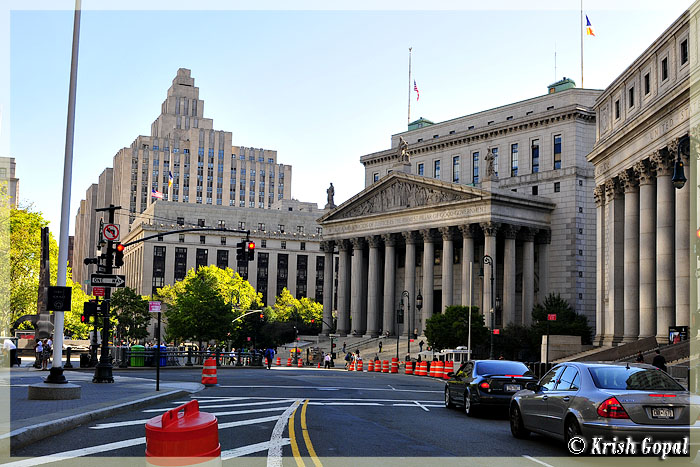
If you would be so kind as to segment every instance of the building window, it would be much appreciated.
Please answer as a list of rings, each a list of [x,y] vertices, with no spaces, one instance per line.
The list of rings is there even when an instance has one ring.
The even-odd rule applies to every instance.
[[[285,250],[287,246],[287,242],[285,241],[281,241],[281,249]]]
[[[453,156],[452,173],[453,171],[453,180],[451,180],[455,183],[459,183],[460,177],[460,156]]]
[[[615,101],[614,106],[614,117],[615,119],[619,119],[620,117],[620,103],[619,99]]]
[[[266,239],[262,239],[261,242],[261,248],[266,248],[267,246]]]
[[[201,227],[205,227],[205,220],[203,219],[198,219],[198,226]]]
[[[306,249],[306,242],[300,242],[300,250],[305,251]]]
[[[187,270],[187,248],[181,247],[176,247],[175,250],[174,273],[174,280],[177,281],[183,280],[185,278]]]
[[[200,236],[200,244],[205,244],[206,242],[206,237],[204,236]]]
[[[554,192],[556,193],[560,192],[560,182],[555,182],[554,185]]]
[[[226,269],[228,266],[228,250],[217,250],[217,267],[221,269]]]
[[[539,139],[533,139],[531,145],[531,151],[532,169],[532,173],[539,173]]]
[[[226,245],[226,237],[221,237],[220,239],[221,245]]]
[[[299,225],[298,227],[297,225],[297,233],[302,234],[304,234],[304,226]]]
[[[515,144],[511,144],[511,177],[514,177],[518,175],[518,145],[516,142]]]
[[[200,267],[209,265],[208,264],[208,250],[206,249],[199,249],[199,247],[196,251],[196,268],[198,269]]]
[[[177,225],[184,225],[184,217],[177,217]]]
[[[322,227],[316,227],[316,233],[317,235],[321,235],[322,233]]]
[[[379,173],[374,173],[373,176],[373,182],[375,182],[376,183],[379,179]]]
[[[662,81],[666,80],[668,77],[668,59],[667,57],[661,60],[661,71]]]
[[[436,160],[435,162],[434,160],[434,178],[439,179],[440,179],[440,160]]]
[[[244,230],[245,228],[245,221],[239,221],[238,224],[238,229]]]
[[[183,234],[179,234],[179,241],[180,243],[184,243],[185,241],[185,235]]]
[[[218,220],[217,224],[217,228],[221,229],[225,229],[226,225],[224,220]]]
[[[288,254],[278,254],[277,259],[277,276],[276,295],[280,295],[283,289],[287,287],[288,273]]]
[[[647,95],[650,93],[650,74],[648,73],[647,72],[644,76],[644,94]]]
[[[157,295],[158,293],[157,289],[164,286],[165,270],[165,261],[166,247],[162,246],[155,246],[153,252],[153,261],[152,284],[152,295]]]
[[[628,91],[628,98],[629,106],[630,108],[634,107],[634,87],[630,87]]]
[[[538,186],[532,186],[532,195],[538,195]]]
[[[280,233],[285,233],[285,226],[281,224],[279,226],[278,224],[278,229]]]
[[[297,273],[296,294],[296,298],[301,298],[307,296],[308,270],[308,255],[297,255]]]
[[[688,40],[686,39],[681,42],[680,47],[680,57],[681,65],[687,63],[688,59]]]
[[[479,152],[474,152],[472,155],[472,164],[473,180],[473,184],[477,184],[479,181]]]
[[[265,223],[258,223],[258,230],[263,231],[265,231]]]
[[[554,155],[553,159],[554,163],[554,169],[561,169],[561,153],[562,149],[561,147],[562,143],[561,139],[561,135],[554,135],[554,146],[553,151]]]
[[[424,165],[423,163],[419,163],[418,166],[418,175],[423,176],[424,174]]]

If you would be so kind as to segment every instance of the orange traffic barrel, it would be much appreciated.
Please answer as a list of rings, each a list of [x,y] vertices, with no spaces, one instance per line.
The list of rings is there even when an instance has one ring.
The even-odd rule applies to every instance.
[[[390,372],[393,373],[398,373],[399,363],[398,358],[394,357],[392,357],[391,362],[391,368]]]
[[[374,372],[374,362],[373,360],[369,360],[368,365],[368,372]]]
[[[355,364],[354,360],[352,361],[351,361],[349,366],[348,369],[350,371],[354,371],[355,369]]]
[[[278,355],[276,362],[276,365],[279,366],[281,366],[281,359]]]
[[[441,379],[443,378],[444,370],[444,362],[442,361],[437,361],[439,362],[435,362],[436,366],[435,377]]]
[[[374,363],[374,372],[381,372],[382,370],[382,362],[378,360],[375,360]]]
[[[363,362],[362,360],[358,360],[356,368],[356,371],[358,371],[362,372],[363,370]]]
[[[388,360],[384,360],[382,366],[382,372],[385,373],[389,373],[389,362]]]
[[[427,376],[428,372],[427,374],[428,362],[426,361],[421,361],[420,364],[419,376]]]
[[[288,358],[287,363],[287,365],[285,366],[290,367],[292,366],[292,358],[290,358],[292,357]]]
[[[446,375],[451,372],[454,372],[454,362],[452,361],[446,361],[444,365],[444,372],[443,379],[448,380],[450,377]]]
[[[217,377],[216,362],[214,358],[208,358],[205,362],[203,367],[201,383],[206,386],[212,386],[217,385]]]
[[[409,362],[411,361],[405,363],[405,374],[411,375],[412,373],[413,375],[413,362]]]
[[[210,466],[221,466],[221,448],[218,436],[218,421],[214,415],[199,411],[198,400],[194,400],[164,413],[149,420],[145,425],[146,449],[145,453],[148,465],[159,466],[181,466],[185,465]]]
[[[302,368],[303,366],[303,361],[300,357],[298,360],[298,368]]]

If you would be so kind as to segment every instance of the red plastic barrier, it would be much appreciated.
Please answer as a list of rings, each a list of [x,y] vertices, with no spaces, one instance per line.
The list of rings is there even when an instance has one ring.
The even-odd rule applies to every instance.
[[[205,362],[203,367],[202,374],[201,384],[208,386],[212,386],[217,385],[217,377],[216,362],[214,358],[208,358]]]

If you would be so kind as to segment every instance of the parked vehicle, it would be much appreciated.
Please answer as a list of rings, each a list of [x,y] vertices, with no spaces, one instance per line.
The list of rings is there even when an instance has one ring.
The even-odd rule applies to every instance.
[[[679,440],[689,435],[690,419],[695,424],[698,417],[698,409],[690,406],[690,393],[665,372],[650,365],[631,363],[598,363],[568,362],[557,365],[544,375],[540,381],[532,384],[512,397],[509,414],[511,432],[515,438],[524,438],[535,432],[567,441],[573,437],[581,435],[588,440],[595,436],[611,441],[614,435],[623,440],[627,436],[639,439],[650,436],[654,440]]]
[[[450,378],[445,385],[445,405],[449,408],[459,405],[463,407],[467,415],[472,416],[483,406],[498,406],[507,408],[511,400],[511,396],[522,389],[529,383],[535,383],[536,379],[527,366],[520,362],[504,360],[478,360],[465,362],[456,372],[447,374]]]

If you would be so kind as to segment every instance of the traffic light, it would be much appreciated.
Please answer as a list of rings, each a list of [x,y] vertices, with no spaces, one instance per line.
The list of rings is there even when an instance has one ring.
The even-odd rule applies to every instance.
[[[260,319],[265,319],[265,315],[261,313],[260,314]]]
[[[255,250],[255,243],[252,241],[248,241],[247,244],[246,248],[247,254],[247,261],[252,261],[254,260]]]
[[[84,303],[84,308],[83,313],[81,316],[81,322],[87,324],[90,322],[90,317],[97,317],[98,303],[95,301],[89,301]]]
[[[242,241],[237,243],[237,251],[236,256],[237,262],[243,262],[247,260],[246,242]]]
[[[119,267],[123,266],[124,262],[124,252],[125,246],[120,243],[115,246],[114,265],[115,267]]]

